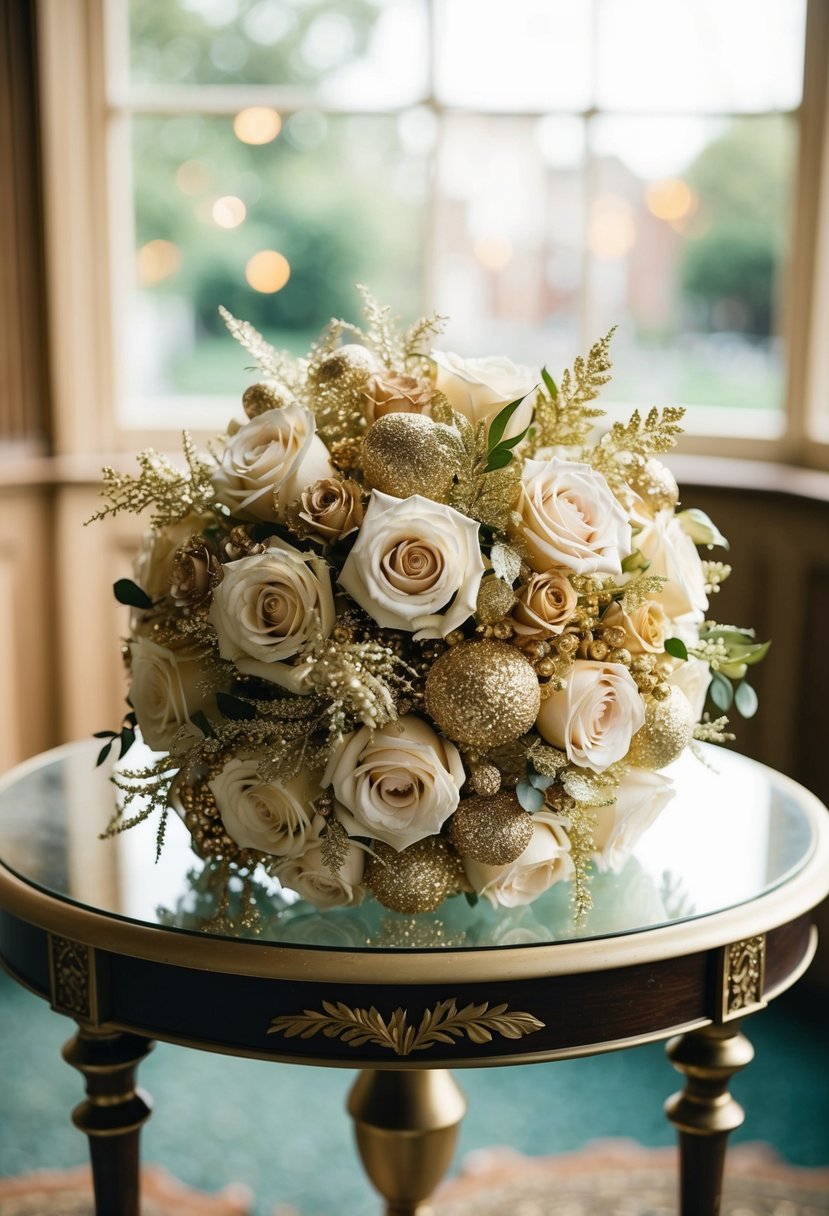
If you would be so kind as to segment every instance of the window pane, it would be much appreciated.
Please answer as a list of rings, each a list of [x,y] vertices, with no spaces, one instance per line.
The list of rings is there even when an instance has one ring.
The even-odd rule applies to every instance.
[[[557,107],[578,110],[588,107],[591,99],[591,4],[569,0],[514,0],[506,7],[502,0],[440,0],[435,5],[436,31],[436,95],[445,104],[485,110],[536,110]]]
[[[127,398],[238,392],[249,359],[226,334],[216,309],[220,303],[267,334],[274,343],[302,353],[332,315],[354,318],[359,309],[353,284],[364,281],[377,296],[407,317],[421,313],[422,241],[421,222],[426,181],[423,137],[415,114],[400,117],[327,117],[310,112],[293,116],[275,141],[258,147],[235,138],[232,117],[136,118],[133,130],[135,194],[135,279],[126,329]]]
[[[778,302],[788,248],[791,208],[791,175],[797,134],[793,119],[778,118],[684,119],[600,118],[591,127],[595,168],[587,237],[590,261],[588,310],[592,334],[598,336],[616,323],[614,393],[618,400],[779,409],[783,405],[784,357],[779,327]]]
[[[653,111],[763,111],[797,107],[801,97],[806,0],[638,0],[599,0],[597,24],[598,42],[598,103],[602,108]]]
[[[140,84],[224,84],[286,85],[312,90],[318,98],[331,102],[346,100],[352,107],[407,103],[424,93],[426,74],[426,37],[424,0],[348,0],[335,2],[297,3],[293,0],[128,0],[132,82]]]
[[[436,216],[436,294],[438,310],[452,319],[443,344],[465,355],[507,354],[517,360],[539,365],[547,361],[556,369],[571,357],[578,338],[583,235],[583,122],[574,118],[523,119],[456,116],[447,122],[439,159],[439,201]]]

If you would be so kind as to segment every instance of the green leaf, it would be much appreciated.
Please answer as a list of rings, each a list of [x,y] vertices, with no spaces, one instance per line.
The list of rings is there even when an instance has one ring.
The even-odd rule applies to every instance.
[[[136,736],[135,731],[128,727],[124,727],[120,734],[120,744],[119,759],[123,758],[130,748],[135,742]]]
[[[490,426],[488,436],[488,448],[490,452],[498,446],[501,441],[507,426],[512,416],[524,400],[527,394],[506,405],[496,416]]]
[[[734,702],[737,711],[745,718],[752,718],[757,711],[759,703],[757,694],[753,687],[743,681],[737,687],[735,691]]]
[[[528,779],[533,788],[540,791],[546,790],[553,782],[554,778],[537,772],[533,770],[528,775]]]
[[[665,651],[673,657],[682,660],[688,660],[688,652],[685,644],[680,638],[672,637],[665,640]]]
[[[107,738],[113,739],[117,736],[117,732],[109,730],[103,730],[105,731],[94,732],[92,738],[98,738],[102,739]]]
[[[113,590],[116,600],[122,604],[141,609],[147,609],[152,608],[153,600],[140,586],[130,579],[123,578],[116,581],[113,585]]]
[[[725,712],[730,708],[733,701],[733,687],[729,681],[718,672],[713,672],[710,690],[710,696],[716,707]]]
[[[213,736],[213,731],[208,719],[202,710],[192,713],[191,720],[206,738]]]
[[[648,569],[650,563],[637,548],[622,561],[622,571],[625,573],[633,573],[641,570],[643,571]]]
[[[558,390],[557,385],[545,366],[541,370],[542,379],[545,386],[552,401],[555,402],[558,397]]]
[[[114,739],[111,739],[108,743],[103,746],[100,751],[96,763],[96,768],[105,762],[109,755]]]
[[[233,720],[253,720],[257,715],[256,707],[247,701],[228,693],[219,691],[216,695],[216,701],[219,709],[225,718]]]
[[[490,452],[485,470],[485,474],[499,469],[504,468],[509,465],[513,458],[510,451],[501,447]]]
[[[543,792],[532,785],[529,780],[522,780],[517,783],[516,788],[516,795],[519,802],[523,809],[531,813],[539,811],[543,808],[545,801]]]
[[[477,893],[473,891],[464,891],[464,898],[470,907],[475,907],[479,901],[479,897]]]

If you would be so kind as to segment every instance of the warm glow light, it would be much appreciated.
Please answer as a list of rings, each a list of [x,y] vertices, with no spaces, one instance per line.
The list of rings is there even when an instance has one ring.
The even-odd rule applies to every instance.
[[[274,293],[280,290],[285,286],[289,279],[291,271],[288,261],[281,253],[271,250],[263,250],[251,257],[246,266],[245,276],[249,285],[255,290],[264,293]]]
[[[136,253],[136,271],[138,284],[145,287],[154,285],[171,276],[181,265],[181,253],[177,245],[167,240],[155,239],[142,246]]]
[[[180,192],[192,196],[203,192],[210,187],[211,176],[207,166],[196,160],[189,160],[182,163],[176,171],[175,180]]]
[[[244,202],[236,196],[224,196],[215,200],[212,207],[212,217],[214,222],[222,228],[231,229],[240,225],[245,219],[247,212]]]
[[[696,205],[696,195],[687,183],[679,179],[666,179],[648,184],[645,194],[646,205],[653,215],[660,219],[673,222],[683,219],[690,214]]]
[[[604,195],[596,198],[591,209],[588,231],[588,244],[592,253],[602,259],[615,259],[625,256],[634,245],[636,237],[635,223],[631,206],[625,199],[614,195]]]
[[[245,109],[236,114],[233,121],[233,129],[236,136],[243,143],[254,145],[266,144],[277,137],[281,129],[282,123],[279,113],[270,107],[263,107],[253,106]]]
[[[513,254],[513,247],[509,239],[496,235],[482,237],[476,240],[473,247],[475,255],[479,262],[488,269],[496,271],[502,269],[511,261]]]

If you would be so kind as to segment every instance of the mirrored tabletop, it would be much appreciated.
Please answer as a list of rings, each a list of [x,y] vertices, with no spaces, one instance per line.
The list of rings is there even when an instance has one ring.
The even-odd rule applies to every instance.
[[[196,857],[182,821],[170,814],[164,847],[156,863],[156,823],[149,821],[111,839],[99,838],[114,809],[114,791],[107,769],[95,769],[96,741],[67,745],[22,766],[0,782],[0,859],[19,879],[57,899],[125,920],[182,932],[255,940],[266,944],[368,950],[379,949],[454,950],[528,946],[629,934],[706,916],[755,900],[791,879],[808,861],[815,848],[815,823],[804,800],[811,797],[790,781],[735,753],[701,746],[698,757],[688,752],[666,772],[676,784],[675,796],[618,873],[597,873],[593,880],[594,908],[580,924],[574,920],[568,883],[557,884],[529,906],[494,909],[482,899],[472,907],[462,895],[448,900],[434,913],[408,916],[391,912],[369,898],[360,907],[319,912],[259,873],[246,884]]]

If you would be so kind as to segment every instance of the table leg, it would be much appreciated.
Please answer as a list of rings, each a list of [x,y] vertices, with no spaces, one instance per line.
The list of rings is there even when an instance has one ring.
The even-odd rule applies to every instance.
[[[466,1100],[449,1070],[364,1070],[359,1075],[348,1097],[348,1111],[354,1120],[357,1145],[365,1169],[371,1181],[386,1201],[386,1216],[425,1216],[424,1202],[429,1198],[450,1165],[456,1147],[459,1125],[466,1109]]]
[[[674,1067],[686,1076],[685,1090],[672,1096],[665,1104],[666,1115],[678,1129],[680,1158],[680,1216],[719,1216],[723,1173],[728,1134],[743,1124],[744,1111],[727,1090],[733,1074],[751,1062],[754,1052],[751,1043],[740,1031],[738,1022],[723,1026],[710,1026],[675,1037],[667,1044],[667,1054]]]
[[[135,1087],[135,1069],[152,1048],[152,1042],[139,1036],[126,1033],[104,1033],[81,1026],[76,1034],[63,1048],[63,1058],[83,1074],[86,1082],[87,1099],[72,1111],[73,1123],[88,1136],[93,1176],[96,1216],[139,1216],[139,1130],[151,1113],[151,1101],[147,1093]]]

